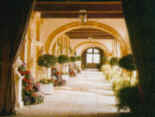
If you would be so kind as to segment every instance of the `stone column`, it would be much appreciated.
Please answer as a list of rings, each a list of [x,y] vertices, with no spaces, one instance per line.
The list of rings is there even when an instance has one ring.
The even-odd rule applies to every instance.
[[[116,52],[115,41],[116,41],[115,38],[112,42],[112,56],[116,57],[114,56],[116,56]]]
[[[25,38],[25,43],[24,47],[25,45],[24,50],[24,63],[27,64],[27,58],[28,46],[28,35],[26,35]]]
[[[19,77],[18,78],[18,84],[17,82],[18,88],[17,100],[16,104],[18,108],[22,108],[24,105],[22,95],[22,81],[23,77],[21,76]]]
[[[120,44],[116,39],[116,55],[117,57],[121,57]]]
[[[19,56],[13,66],[14,73],[16,84],[16,107],[18,108],[22,108],[24,106],[22,96],[22,82],[23,76],[21,76],[21,75],[18,71],[18,67],[23,63],[20,58]]]

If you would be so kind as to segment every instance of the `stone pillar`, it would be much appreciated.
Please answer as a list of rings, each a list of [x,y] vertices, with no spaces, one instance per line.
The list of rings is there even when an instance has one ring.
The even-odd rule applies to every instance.
[[[36,74],[35,72],[37,80],[40,80],[41,77],[42,79],[41,74],[42,74],[41,71],[41,67],[39,66],[37,61],[39,56],[41,55],[41,43],[37,43],[36,52],[36,69],[35,67],[36,71],[35,69]]]
[[[31,16],[30,22],[29,24],[27,33],[25,37],[26,38],[25,51],[25,63],[27,64],[28,70],[30,70],[33,77],[35,78],[36,76],[37,59],[37,41],[39,44],[40,38],[39,39],[40,35],[40,13],[38,12],[33,12]]]
[[[121,51],[120,44],[116,39],[116,55],[117,57],[121,57]]]
[[[119,44],[118,40],[113,40],[113,56],[116,57],[120,57],[121,56],[120,43]]]
[[[112,42],[112,56],[114,56],[115,58],[116,54],[115,43],[115,41],[117,40],[113,39]]]
[[[36,54],[37,48],[36,42],[37,43],[35,40],[32,40],[31,43],[31,54],[30,52],[31,56],[30,67],[31,73],[34,78],[36,78],[36,71],[37,57],[36,59],[37,56],[37,52]]]
[[[27,64],[27,57],[28,47],[27,49],[28,43],[28,35],[26,35],[25,38],[25,43],[24,47],[25,45],[24,50],[24,63]]]
[[[21,76],[19,77],[17,78],[19,78],[18,81],[17,86],[18,84],[18,91],[17,98],[17,102],[16,103],[17,107],[22,108],[24,105],[22,95],[22,81],[23,77]]]
[[[16,87],[15,85],[16,91],[16,107],[18,108],[22,108],[24,106],[22,96],[22,83],[23,75],[22,77],[18,71],[18,67],[23,63],[20,58],[19,56],[13,66],[14,74],[15,81],[16,83],[15,82]]]

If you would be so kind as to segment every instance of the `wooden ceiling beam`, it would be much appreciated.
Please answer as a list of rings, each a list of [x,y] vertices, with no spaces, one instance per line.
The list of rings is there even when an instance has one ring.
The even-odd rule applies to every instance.
[[[96,29],[88,28],[80,28],[82,29],[77,29],[67,32],[66,31],[66,35],[67,35],[72,39],[88,39],[90,37],[96,39],[114,39],[114,37],[110,34],[106,32]]]
[[[90,38],[95,39],[115,39],[113,37],[109,36],[93,36]],[[70,36],[70,39],[88,39],[88,37],[86,36],[75,36],[77,37],[73,36],[74,37]]]
[[[37,4],[35,8],[34,9],[34,10],[39,11],[55,11],[53,10],[60,11],[68,11],[66,10],[71,11],[69,10],[73,11],[71,10],[76,11],[74,10],[78,11],[82,9],[84,9],[88,11],[95,10],[95,11],[98,10],[98,11],[103,10],[122,10],[121,5],[113,5],[115,4],[108,5],[104,5],[100,4],[96,5],[88,5],[90,4],[85,5],[75,4],[76,5],[72,4],[74,5],[70,4],[66,5],[64,4],[60,5],[54,4],[49,5],[51,4],[40,5],[42,4],[38,5]]]
[[[113,2],[112,1],[110,2],[73,2],[69,1],[63,2],[54,2],[51,1],[47,2],[36,2],[36,5],[34,9],[36,11],[40,11],[42,15],[40,15],[44,18],[77,18],[80,12],[80,10],[87,10],[88,17],[91,18],[121,18],[123,17],[122,6],[121,8],[121,3],[120,1],[116,2],[117,1]]]
[[[62,5],[66,4],[64,5],[70,4],[74,5],[73,4],[88,5],[97,5],[99,4],[102,5],[100,4],[105,5],[113,5],[111,4],[120,5],[121,3],[121,1],[101,1],[103,2],[99,1],[88,1],[84,2],[76,1],[67,1],[63,2],[49,1],[38,1],[37,0],[36,5],[41,5],[45,4],[43,5],[48,4],[55,4]]]
[[[77,18],[80,16],[77,14],[54,14],[46,13],[42,13],[41,16],[43,18]],[[88,16],[87,14],[88,18],[124,18],[124,15],[122,14],[88,14]]]
[[[87,11],[87,14],[119,14],[123,13],[122,10],[119,10],[115,11],[117,10],[112,10],[106,11],[100,10],[102,11]],[[55,10],[51,11],[43,11],[42,13],[56,14],[80,14],[80,11],[74,11],[76,10],[72,11],[60,11]]]

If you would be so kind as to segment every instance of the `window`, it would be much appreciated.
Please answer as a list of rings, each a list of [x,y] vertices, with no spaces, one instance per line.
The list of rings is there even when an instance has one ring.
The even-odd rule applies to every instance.
[[[90,63],[99,64],[100,62],[100,56],[101,58],[100,53],[100,51],[98,49],[94,48],[91,48],[87,50],[86,55],[86,63]]]

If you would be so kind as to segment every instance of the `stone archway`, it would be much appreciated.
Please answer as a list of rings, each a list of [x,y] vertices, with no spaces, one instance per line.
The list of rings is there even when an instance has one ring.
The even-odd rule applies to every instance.
[[[81,55],[85,49],[92,47],[92,43],[94,48],[95,47],[99,48],[105,52],[105,55],[109,55],[110,53],[110,52],[106,46],[105,46],[101,43],[97,41],[84,41],[80,43],[79,43],[76,45],[75,46],[73,49],[73,53],[71,54],[74,54],[79,47],[80,49],[80,47],[85,45],[87,46],[83,49],[82,50],[80,54]]]
[[[123,56],[124,54],[128,53],[128,46],[127,44],[118,32],[113,28],[112,27],[102,23],[94,21],[88,21],[88,22],[84,24],[80,24],[82,23],[78,21],[75,22],[72,22],[68,24],[62,26],[57,29],[49,35],[47,40],[45,44],[45,49],[46,53],[50,53],[53,46],[58,37],[63,34],[74,29],[83,28],[93,28],[102,30],[114,36],[114,38],[120,42],[121,50]]]
[[[102,48],[96,47],[89,47],[85,49],[81,55],[83,68],[94,68],[92,69],[96,68],[97,68],[97,69],[101,67],[102,63],[102,59],[104,55],[104,50],[100,49]]]
[[[104,48],[100,46],[96,45],[92,47],[100,48],[103,52],[104,50],[104,55],[107,56],[112,56],[112,53],[110,52],[106,52]],[[93,46],[89,45],[88,45],[82,49],[79,55],[80,57],[84,52],[84,51]]]

